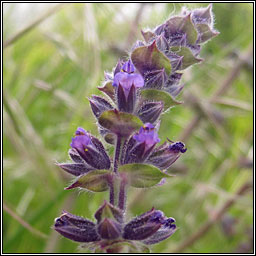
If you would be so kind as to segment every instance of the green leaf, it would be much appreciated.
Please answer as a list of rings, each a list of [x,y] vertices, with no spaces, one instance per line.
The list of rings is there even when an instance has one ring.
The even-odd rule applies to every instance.
[[[197,43],[203,43],[218,35],[219,33],[219,32],[212,29],[211,29],[209,25],[205,24],[197,24],[196,26],[199,32],[199,42]]]
[[[192,22],[191,18],[191,14],[188,15],[184,17],[180,16],[173,17],[171,18],[166,22],[167,26],[166,30],[170,30],[171,33],[176,33],[181,31],[184,33],[186,33],[186,38],[188,42],[188,43],[193,45],[196,43],[197,37],[197,31],[195,27]]]
[[[111,175],[111,171],[107,170],[93,170],[83,175],[78,177],[74,183],[69,186],[70,187],[65,188],[66,190],[71,189],[78,187],[84,188],[90,191],[95,192],[99,192],[106,191],[108,188],[108,184],[107,180],[109,175]]]
[[[171,71],[171,67],[170,60],[160,51],[158,49],[156,45],[156,44],[155,40],[151,45],[147,46],[138,47],[132,52],[131,57],[133,63],[142,75],[146,72],[154,70],[159,70],[165,68],[166,73],[170,76]]]
[[[132,133],[140,128],[143,124],[141,120],[133,114],[122,112],[115,110],[110,110],[102,113],[102,114],[99,118],[99,124],[110,131],[118,136],[125,137],[127,137]]]
[[[100,87],[98,87],[99,90],[103,92],[113,100],[115,99],[115,97],[114,86],[113,86],[111,81],[109,81],[105,83],[104,86]]]
[[[164,110],[166,110],[171,107],[175,105],[182,104],[183,102],[175,100],[170,94],[164,91],[157,90],[153,89],[146,89],[141,91],[142,100],[146,100],[161,101],[164,103]]]
[[[185,69],[190,66],[196,63],[198,63],[202,61],[204,59],[197,58],[195,57],[189,48],[185,47],[181,47],[175,46],[176,47],[171,47],[170,50],[176,54],[180,56],[183,56],[182,64],[180,69],[182,70]]]
[[[122,174],[125,174],[128,180],[128,181],[132,187],[141,188],[151,187],[157,184],[161,181],[162,178],[166,178],[171,177],[171,176],[163,172],[157,168],[151,165],[145,164],[127,164],[121,166],[118,171]]]

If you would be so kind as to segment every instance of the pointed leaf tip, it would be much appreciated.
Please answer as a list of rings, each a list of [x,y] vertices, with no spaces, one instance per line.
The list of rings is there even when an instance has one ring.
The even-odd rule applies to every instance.
[[[172,67],[169,60],[157,47],[155,39],[152,44],[148,46],[144,46],[136,48],[132,53],[131,56],[132,61],[135,66],[140,73],[144,75],[146,72],[155,70],[159,70],[164,68],[168,76],[171,72]]]
[[[157,168],[151,165],[145,164],[139,164],[135,163],[137,164],[127,164],[123,165],[119,168],[119,172],[122,174],[126,175],[131,186],[138,188],[144,188],[151,187],[157,184],[161,181],[162,178],[169,178],[173,176],[168,174],[167,174],[161,171]]]
[[[108,170],[94,170],[80,176],[76,179],[74,183],[64,189],[67,190],[79,187],[82,188],[84,188],[90,191],[95,192],[100,192],[105,191],[109,188],[108,187],[107,177],[112,173]]]

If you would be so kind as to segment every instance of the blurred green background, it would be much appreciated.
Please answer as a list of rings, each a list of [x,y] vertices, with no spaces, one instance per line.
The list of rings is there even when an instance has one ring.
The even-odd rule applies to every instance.
[[[68,159],[67,151],[75,129],[80,126],[98,136],[95,120],[90,110],[87,97],[93,94],[100,94],[96,88],[103,80],[105,70],[110,71],[119,58],[125,58],[131,46],[137,39],[141,39],[140,30],[147,27],[152,28],[161,23],[173,14],[177,14],[184,5],[191,9],[208,5],[206,4],[163,4],[108,3],[44,4],[36,4],[4,3],[3,32],[4,39],[3,60],[3,165],[3,253],[59,253],[80,252],[77,248],[78,244],[62,237],[51,228],[55,219],[64,209],[78,215],[90,218],[103,200],[108,198],[108,193],[94,194],[78,190],[70,191],[63,190],[73,179],[55,166],[55,161],[64,162]],[[168,171],[177,175],[163,186],[145,190],[130,189],[128,195],[128,218],[142,213],[154,206],[176,219],[179,229],[172,237],[152,248],[152,252],[226,253],[237,252],[252,252],[253,199],[251,185],[253,178],[252,172],[253,160],[253,70],[252,50],[253,30],[253,4],[245,3],[215,3],[213,7],[216,28],[221,34],[205,45],[200,55],[206,61],[185,71],[183,79],[185,85],[184,92],[178,98],[184,100],[184,104],[173,108],[163,116],[159,134],[161,139],[184,140],[188,150]]]

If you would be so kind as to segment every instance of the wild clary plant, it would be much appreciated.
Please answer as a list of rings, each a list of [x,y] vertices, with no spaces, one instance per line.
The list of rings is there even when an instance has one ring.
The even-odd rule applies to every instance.
[[[218,34],[213,25],[212,5],[207,6],[209,7],[192,10],[183,9],[180,15],[174,16],[169,19],[163,24],[150,31],[141,31],[145,41],[139,41],[133,46],[128,60],[119,60],[112,73],[105,73],[105,80],[103,86],[98,88],[106,97],[94,95],[89,98],[91,109],[96,118],[99,132],[106,142],[114,145],[114,157],[109,156],[100,140],[80,127],[77,129],[70,145],[69,155],[73,162],[57,164],[65,171],[77,177],[73,184],[65,189],[71,189],[79,187],[94,192],[109,191],[109,202],[104,201],[95,214],[95,222],[64,211],[60,217],[56,218],[54,226],[55,230],[65,237],[74,241],[83,243],[94,252],[121,253],[149,252],[148,245],[156,244],[170,237],[176,230],[175,218],[166,217],[163,212],[154,208],[130,220],[125,219],[127,189],[131,187],[140,188],[148,188],[163,184],[166,178],[172,177],[166,171],[186,150],[184,143],[167,140],[158,146],[160,140],[157,133],[159,128],[161,115],[176,104],[181,104],[174,98],[180,93],[184,86],[180,82],[183,70],[203,60],[198,57],[201,49],[201,45]]]

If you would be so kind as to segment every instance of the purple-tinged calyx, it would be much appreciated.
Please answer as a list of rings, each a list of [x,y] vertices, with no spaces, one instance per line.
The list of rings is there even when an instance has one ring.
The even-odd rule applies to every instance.
[[[67,212],[63,212],[63,213],[60,217],[55,219],[54,229],[63,236],[74,241],[81,242],[90,242],[99,241],[100,239],[99,235],[97,233],[96,228],[96,224],[89,220],[81,217],[76,216]]]
[[[162,170],[168,169],[181,155],[183,153],[185,153],[187,149],[185,147],[184,143],[180,142],[175,142],[171,144],[170,144],[166,142],[165,143],[155,149],[149,157],[146,162],[153,165]]]
[[[172,223],[173,224],[167,223],[169,224],[165,224],[160,228],[151,236],[146,239],[142,240],[141,242],[147,245],[155,244],[160,242],[168,238],[173,234],[174,234],[177,229],[176,230],[176,225]],[[169,220],[168,218],[167,221]]]
[[[213,17],[212,8],[212,4],[209,4],[206,8],[202,8],[193,10],[192,13],[192,20],[194,24],[207,24],[211,26],[213,25]]]
[[[133,219],[128,223],[125,225],[124,229],[123,238],[131,240],[142,240],[142,242],[147,241],[151,241],[152,237],[154,239],[155,236],[159,230],[166,230],[165,235],[166,237],[166,231],[169,235],[169,230],[175,221],[173,218],[166,218],[162,212],[153,208],[151,210]],[[173,225],[172,228],[174,227]]]
[[[156,89],[157,89],[161,90],[165,84],[168,78],[168,77],[164,69],[160,69],[162,70],[156,70],[150,71],[146,73],[145,74],[145,88]]]
[[[184,84],[180,85],[179,83],[181,79],[182,75],[182,73],[180,73],[174,72],[168,79],[165,85],[164,90],[171,94],[174,98],[181,92],[184,87]]]
[[[89,97],[89,101],[91,106],[92,111],[96,118],[100,118],[98,117],[105,111],[113,109],[113,107],[107,100],[102,97],[96,95],[92,95],[90,99]]]
[[[138,115],[142,121],[144,123],[151,122],[149,123],[154,123],[160,116],[164,108],[164,104],[160,101],[161,102],[148,102],[144,103],[140,109],[138,111]]]
[[[121,235],[122,228],[120,223],[117,222],[111,219],[105,218],[97,225],[97,231],[99,235],[100,235],[102,239],[113,240],[119,238]]]
[[[214,29],[214,19],[212,11],[212,4],[211,4],[207,6],[209,7],[196,9],[192,11],[192,20],[198,32],[197,44],[198,43],[203,43],[218,35],[219,33],[218,31]]]

